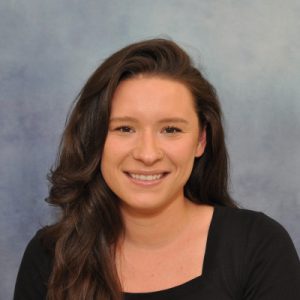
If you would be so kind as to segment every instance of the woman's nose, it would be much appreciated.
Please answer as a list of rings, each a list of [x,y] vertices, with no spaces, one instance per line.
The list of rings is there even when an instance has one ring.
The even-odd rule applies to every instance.
[[[150,165],[162,159],[164,155],[163,150],[159,147],[159,143],[155,134],[149,132],[141,134],[133,150],[133,157],[137,160],[142,161],[145,165]]]

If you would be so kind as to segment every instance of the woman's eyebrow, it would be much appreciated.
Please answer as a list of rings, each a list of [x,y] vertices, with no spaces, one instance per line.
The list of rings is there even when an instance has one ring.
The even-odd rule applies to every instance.
[[[178,117],[172,117],[170,118],[166,118],[159,120],[159,123],[181,123],[188,124],[188,121],[185,119]]]
[[[118,122],[116,121],[123,122],[137,122],[138,120],[132,117],[127,116],[123,116],[121,117],[114,117],[110,118],[110,120],[108,121],[113,122]]]

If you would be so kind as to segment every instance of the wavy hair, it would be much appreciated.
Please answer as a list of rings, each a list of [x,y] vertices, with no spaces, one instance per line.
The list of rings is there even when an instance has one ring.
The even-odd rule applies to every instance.
[[[224,138],[220,105],[214,88],[193,64],[188,54],[173,41],[162,39],[151,39],[127,46],[106,59],[90,77],[77,98],[70,114],[63,134],[56,163],[49,175],[50,187],[48,202],[61,209],[61,217],[55,224],[45,228],[44,239],[53,250],[53,266],[48,285],[47,300],[105,299],[116,300],[122,299],[121,285],[118,278],[115,263],[115,246],[124,229],[123,223],[119,208],[119,200],[107,185],[102,176],[100,168],[102,153],[108,129],[113,93],[121,81],[141,74],[164,77],[181,82],[193,93],[196,110],[201,126],[205,126],[207,133],[207,144],[204,154],[195,160],[191,175],[184,189],[185,196],[193,202],[227,206],[236,206],[228,192],[228,158]]]

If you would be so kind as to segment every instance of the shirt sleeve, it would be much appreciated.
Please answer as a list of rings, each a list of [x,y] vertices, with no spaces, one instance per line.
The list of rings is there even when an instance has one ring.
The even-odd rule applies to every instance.
[[[278,223],[272,219],[261,213],[251,231],[245,255],[245,264],[244,283],[243,300],[291,300],[300,299],[300,262],[295,248],[290,237],[284,228]]]
[[[39,236],[39,231],[34,237],[28,244],[24,253],[18,273],[15,287],[14,296],[13,300],[41,300],[46,299],[47,288],[47,284],[50,272],[50,259],[49,255],[42,246]]]

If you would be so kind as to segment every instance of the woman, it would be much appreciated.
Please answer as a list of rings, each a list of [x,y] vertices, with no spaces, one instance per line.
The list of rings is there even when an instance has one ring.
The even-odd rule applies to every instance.
[[[299,285],[300,281],[299,259],[288,235],[280,225],[262,213],[238,209],[228,193],[227,184],[227,156],[221,119],[220,105],[213,87],[192,64],[188,55],[174,42],[161,39],[154,39],[130,45],[109,57],[92,75],[82,90],[72,111],[63,136],[57,164],[49,177],[52,184],[48,200],[50,204],[60,207],[62,212],[60,220],[55,224],[39,231],[29,244],[25,252],[16,283],[15,299],[221,299],[296,299],[300,297]]]

